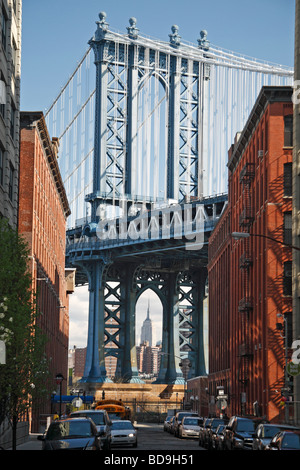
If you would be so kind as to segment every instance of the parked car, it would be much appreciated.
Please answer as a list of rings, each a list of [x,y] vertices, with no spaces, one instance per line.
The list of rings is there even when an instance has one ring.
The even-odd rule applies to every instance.
[[[265,450],[265,447],[270,444],[271,440],[277,433],[281,431],[288,430],[292,431],[294,430],[298,430],[299,428],[293,426],[278,424],[261,423],[257,426],[253,442],[253,450]]]
[[[169,429],[168,431],[172,434],[174,434],[174,430],[175,416],[172,416],[171,421],[170,419]]]
[[[199,446],[200,446],[204,447],[206,442],[206,433],[211,420],[211,418],[205,418],[205,419],[202,426],[200,427],[199,434]]]
[[[182,438],[199,438],[199,434],[200,428],[203,422],[203,418],[198,417],[194,416],[185,416],[183,419],[179,429],[179,437]]]
[[[131,445],[136,448],[137,444],[137,430],[133,425],[130,420],[113,420],[111,429],[112,443],[111,441],[112,446],[115,445]]]
[[[42,440],[42,450],[101,450],[101,438],[93,421],[88,418],[71,418],[68,419],[53,421],[44,435],[39,435],[37,439]]]
[[[172,416],[167,416],[164,422],[164,426],[163,428],[165,432],[168,432],[169,431],[169,427]]]
[[[220,424],[224,424],[225,426],[225,420],[221,418],[213,418],[208,425],[207,430],[205,434],[205,444],[210,450],[212,447],[212,441],[213,435],[217,428]]]
[[[252,449],[253,438],[255,433],[255,421],[249,418],[242,417],[236,416],[232,416],[226,428],[224,443],[225,450],[247,450]]]
[[[174,423],[173,428],[174,426],[174,435],[177,437],[179,437],[179,433],[182,420],[185,416],[193,416],[197,417],[198,415],[197,413],[185,411],[179,411],[181,412],[177,412],[175,416]]]
[[[265,450],[300,450],[300,431],[280,431],[274,436],[270,442],[266,447]]]
[[[86,417],[92,419],[96,426],[97,430],[100,434],[102,447],[106,450],[110,450],[111,446],[111,421],[106,410],[82,410],[80,411],[70,413],[70,418]]]
[[[212,449],[215,450],[224,450],[224,434],[226,427],[226,425],[224,424],[220,424],[213,433],[211,443],[212,441]]]

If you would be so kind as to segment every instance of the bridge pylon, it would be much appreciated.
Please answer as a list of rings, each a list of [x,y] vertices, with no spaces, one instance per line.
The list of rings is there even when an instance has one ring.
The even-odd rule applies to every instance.
[[[187,377],[206,375],[203,330],[203,307],[207,274],[207,239],[228,200],[226,195],[203,199],[203,148],[202,131],[205,95],[209,78],[207,61],[209,46],[208,40],[200,44],[195,57],[185,56],[177,29],[173,27],[169,44],[147,42],[139,36],[135,21],[131,20],[128,35],[124,37],[109,31],[105,13],[101,12],[95,34],[89,43],[94,52],[96,72],[93,166],[93,190],[84,197],[91,207],[90,216],[84,225],[68,231],[68,238],[74,237],[67,247],[67,262],[77,267],[77,272],[89,285],[89,312],[86,362],[82,383],[92,387],[98,387],[111,381],[106,369],[106,357],[113,356],[116,363],[115,381],[141,385],[137,363],[135,327],[136,302],[146,289],[152,289],[158,296],[163,306],[163,326],[161,358],[157,384],[183,385]],[[165,207],[161,208],[160,186],[164,189]],[[113,206],[115,211],[109,220],[107,215]],[[163,142],[157,143],[163,132]]]

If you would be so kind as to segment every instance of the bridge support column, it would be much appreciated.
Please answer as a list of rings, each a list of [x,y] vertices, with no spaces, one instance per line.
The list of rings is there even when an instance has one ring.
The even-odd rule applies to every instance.
[[[138,376],[138,372],[136,351],[135,330],[135,316],[136,296],[136,292],[133,288],[133,284],[134,268],[129,267],[125,267],[122,285],[122,295],[124,299],[124,348],[122,364],[122,377],[124,382],[133,383],[144,383]]]
[[[91,264],[88,272],[89,278],[89,308],[88,331],[88,336],[86,360],[84,375],[81,381],[86,382],[101,383],[110,381],[106,376],[104,349],[104,287],[102,281],[103,273],[105,265],[102,261],[98,261]]]
[[[177,273],[170,273],[167,282],[166,303],[164,304],[163,321],[163,337],[162,344],[163,346],[160,372],[156,383],[179,384],[184,384],[185,382],[180,366],[180,358],[179,337],[178,333],[179,329],[179,300],[177,286]]]
[[[207,268],[203,268],[199,271],[194,276],[196,287],[197,297],[196,301],[197,309],[197,313],[195,321],[195,328],[197,332],[195,336],[196,343],[195,348],[196,353],[195,360],[195,369],[193,375],[197,377],[197,376],[201,376],[206,375],[205,359],[204,348],[204,310],[205,288],[207,277]]]

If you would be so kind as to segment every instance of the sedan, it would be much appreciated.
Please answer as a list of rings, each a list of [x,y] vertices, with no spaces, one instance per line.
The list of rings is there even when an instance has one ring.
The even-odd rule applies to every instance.
[[[175,416],[172,416],[172,417],[169,423],[169,427],[168,431],[172,434],[174,434],[174,428]]]
[[[213,450],[223,450],[223,446],[225,427],[226,427],[225,424],[220,424],[214,432],[213,431],[211,442],[211,446]]]
[[[111,444],[111,422],[106,410],[83,410],[81,411],[73,412],[70,414],[70,418],[77,418],[82,417],[89,418],[93,421],[96,426],[98,432],[101,437],[101,443],[104,450],[110,450]]]
[[[51,423],[45,435],[38,436],[38,440],[42,440],[42,450],[101,450],[101,440],[94,423],[90,418],[72,418],[70,419],[58,420]]]
[[[187,416],[183,418],[183,419],[179,429],[179,437],[184,438],[199,438],[199,434],[200,426],[203,422],[203,418],[195,417],[189,417]]]
[[[169,431],[169,427],[172,416],[167,416],[164,422],[164,431],[167,432]]]
[[[113,420],[111,428],[111,445],[131,445],[135,448],[137,445],[137,431],[129,420]]]

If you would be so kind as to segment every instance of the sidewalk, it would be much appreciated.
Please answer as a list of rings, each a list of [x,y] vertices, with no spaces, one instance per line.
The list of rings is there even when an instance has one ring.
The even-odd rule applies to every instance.
[[[15,450],[42,450],[42,441],[37,440],[37,436],[40,434],[29,434],[28,440],[26,442],[19,445],[17,445],[17,449]],[[11,448],[7,450],[12,450]]]

